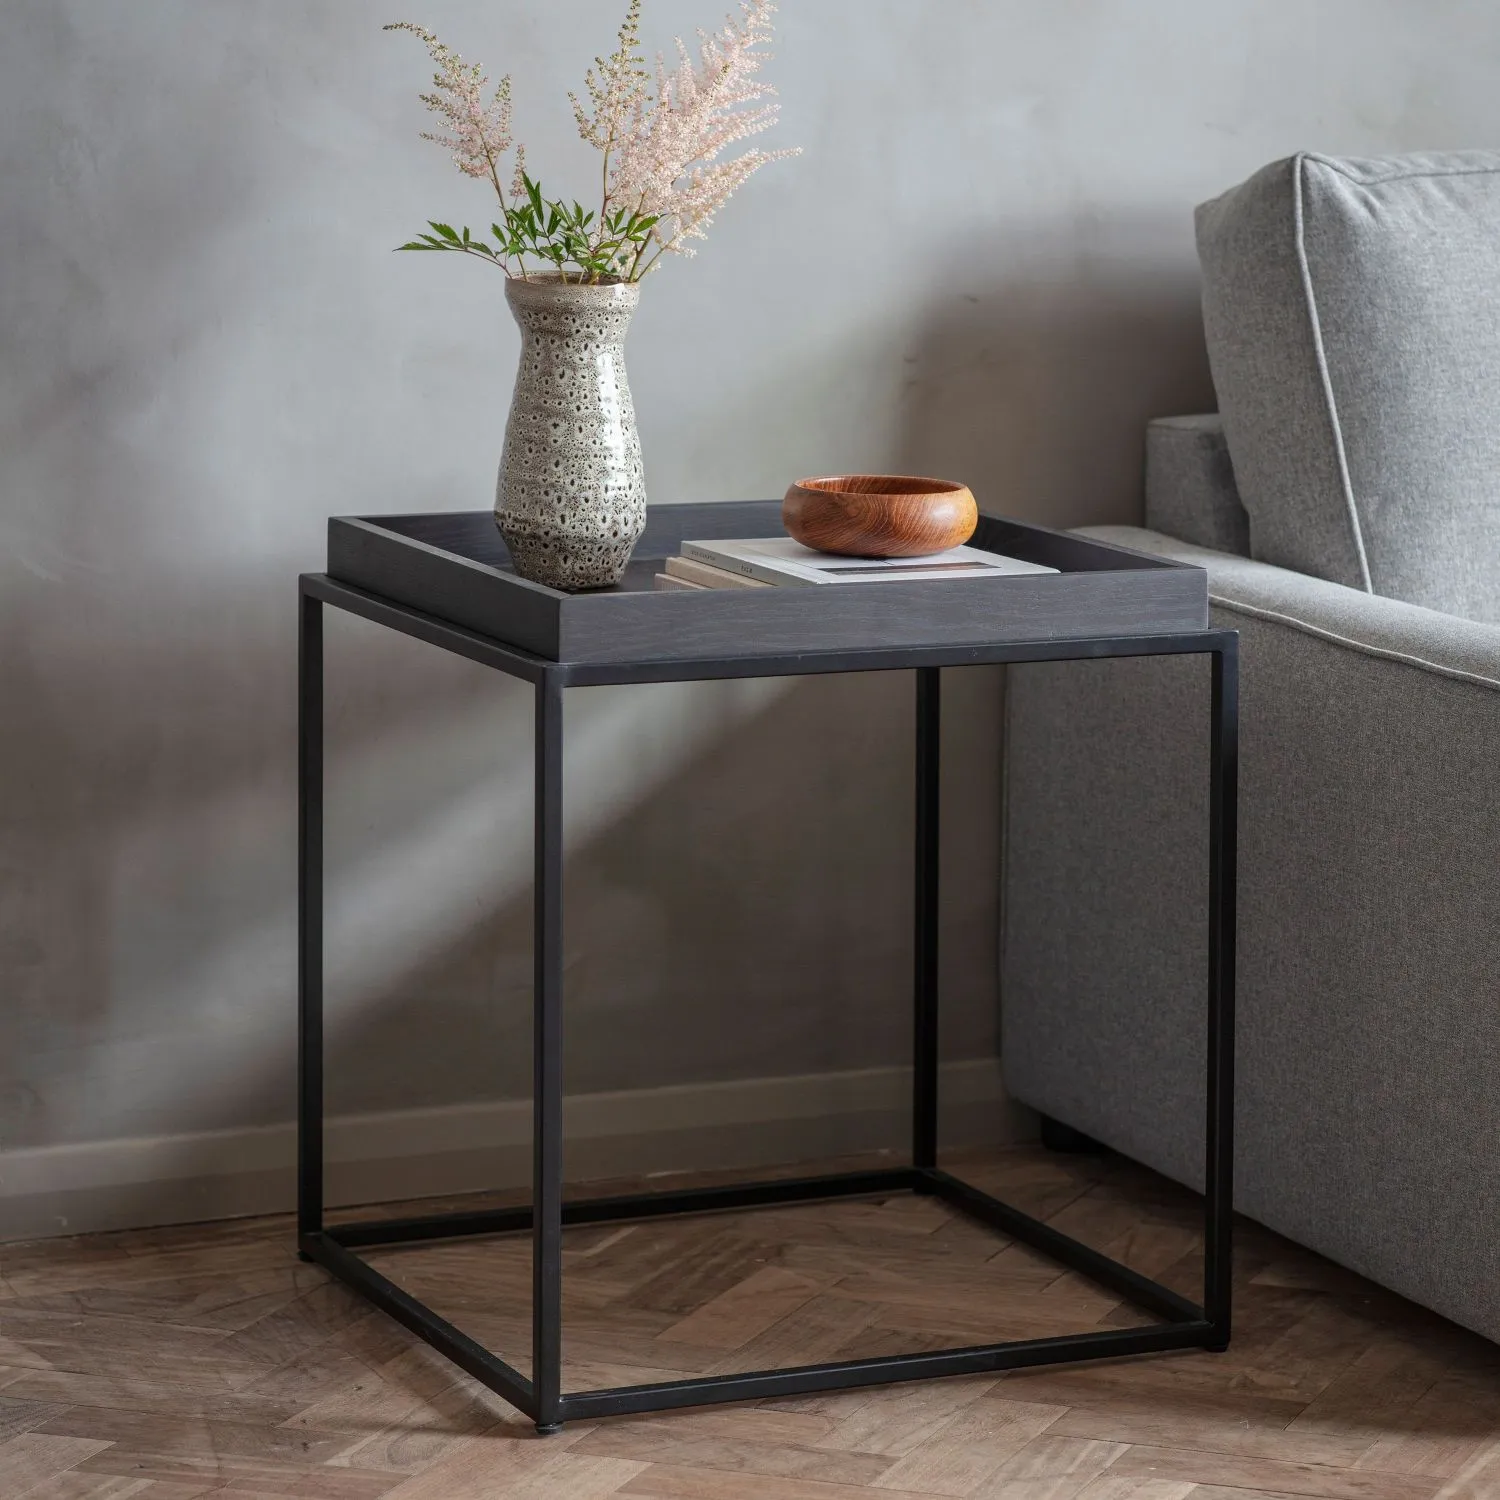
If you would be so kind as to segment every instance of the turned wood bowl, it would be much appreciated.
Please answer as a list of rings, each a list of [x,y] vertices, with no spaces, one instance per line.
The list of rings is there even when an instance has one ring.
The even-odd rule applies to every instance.
[[[875,558],[913,557],[939,553],[967,542],[976,529],[979,510],[968,487],[954,482],[918,477],[882,475],[847,475],[799,480],[788,489],[783,504],[783,521],[788,534],[807,547],[828,553]]]

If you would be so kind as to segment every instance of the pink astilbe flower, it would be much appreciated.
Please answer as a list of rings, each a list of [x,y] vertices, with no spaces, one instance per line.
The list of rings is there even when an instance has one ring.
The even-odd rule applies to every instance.
[[[748,150],[729,158],[725,154],[733,144],[769,128],[779,116],[772,89],[757,79],[773,35],[774,0],[741,0],[740,13],[712,35],[701,31],[696,58],[679,38],[676,64],[656,57],[655,90],[639,49],[642,0],[629,0],[614,53],[597,59],[585,78],[585,98],[569,95],[580,136],[603,153],[598,210],[543,194],[540,183],[528,176],[524,148],[512,141],[511,78],[504,76],[486,103],[489,82],[480,65],[467,63],[429,31],[411,22],[391,23],[385,29],[412,33],[424,43],[437,67],[432,91],[419,97],[448,130],[422,134],[445,148],[463,173],[492,185],[502,208],[488,238],[435,221],[399,250],[461,252],[527,279],[528,257],[554,269],[548,273],[589,282],[638,281],[668,252],[692,255],[688,241],[703,238],[721,207],[762,165],[799,152]],[[508,188],[501,184],[505,158],[515,148]]]
[[[424,42],[437,66],[432,92],[420,95],[422,102],[447,125],[451,134],[422,132],[422,138],[437,143],[451,152],[455,165],[468,176],[490,180],[503,202],[504,194],[500,180],[500,162],[512,144],[511,76],[504,75],[487,105],[484,97],[489,81],[479,64],[469,64],[428,30],[409,22],[387,24],[383,29],[412,32]]]
[[[660,217],[654,236],[660,251],[694,254],[687,241],[704,237],[717,212],[756,170],[774,160],[800,153],[796,150],[748,151],[729,161],[717,160],[730,145],[770,128],[778,116],[779,105],[762,102],[775,91],[755,77],[769,54],[760,49],[773,38],[774,0],[743,0],[739,22],[731,15],[722,30],[712,35],[702,32],[696,61],[679,38],[679,61],[673,70],[658,56],[656,100],[647,102],[639,92],[628,95],[629,119],[613,114],[609,123],[615,128],[609,187],[611,200]]]
[[[617,50],[608,58],[598,58],[585,77],[588,107],[572,92],[569,96],[581,138],[607,154],[640,125],[648,102],[649,75],[639,52],[639,32],[642,0],[630,0],[625,19],[619,32]]]

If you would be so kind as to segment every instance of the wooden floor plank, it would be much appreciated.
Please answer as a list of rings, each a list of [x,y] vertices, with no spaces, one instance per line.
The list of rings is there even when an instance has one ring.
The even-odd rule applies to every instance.
[[[995,1377],[986,1376],[894,1386],[876,1389],[833,1424],[825,1436],[818,1440],[820,1446],[840,1450],[902,1458],[933,1439],[954,1417],[996,1386]]]
[[[742,1278],[662,1331],[662,1340],[724,1351],[737,1350],[807,1304],[827,1286],[829,1279],[766,1265]]]
[[[1128,1450],[1124,1444],[1056,1435],[1051,1427],[1002,1464],[988,1488],[999,1493],[1010,1493],[1017,1500],[1051,1500],[1074,1496],[1106,1472]]]
[[[966,1405],[931,1436],[898,1459],[880,1478],[876,1487],[950,1496],[968,1496],[976,1493],[1064,1413],[1064,1408],[996,1399]]]
[[[491,1500],[512,1494],[539,1473],[556,1472],[574,1444],[586,1433],[586,1429],[571,1429],[549,1439],[540,1438],[519,1417],[487,1437],[464,1440],[439,1461],[410,1476],[389,1492],[390,1500]]]
[[[1083,1485],[1074,1500],[1193,1500],[1204,1493],[1202,1488],[1187,1482],[1146,1479],[1113,1475],[1107,1472]]]
[[[8,1500],[19,1500],[34,1494],[46,1484],[109,1446],[107,1440],[102,1440],[24,1432],[0,1444],[0,1494]]]
[[[602,1455],[676,1467],[702,1468],[769,1477],[815,1480],[860,1488],[872,1486],[890,1467],[891,1460],[874,1455],[816,1448],[783,1442],[768,1443],[729,1437],[704,1436],[682,1428],[667,1418],[655,1422],[603,1427],[582,1438],[573,1450],[578,1453]]]
[[[1435,1500],[1440,1484],[1432,1479],[1312,1465],[1258,1457],[1223,1454],[1211,1450],[1142,1446],[1131,1446],[1115,1463],[1117,1474],[1159,1479],[1193,1481],[1198,1484],[1269,1490],[1276,1493],[1317,1497],[1321,1500]]]
[[[1101,1438],[1134,1445],[1179,1448],[1342,1468],[1358,1467],[1372,1446],[1364,1434],[1306,1433],[1292,1429],[1253,1425],[1248,1418],[1208,1418],[1169,1407],[1134,1413],[1106,1406],[1075,1406],[1051,1429],[1059,1435]]]
[[[650,1497],[654,1500],[852,1500],[860,1494],[877,1495],[883,1500],[935,1500],[931,1494],[885,1489],[876,1491],[815,1480],[736,1474],[699,1468],[689,1469],[653,1464],[622,1486],[618,1493],[634,1497]]]

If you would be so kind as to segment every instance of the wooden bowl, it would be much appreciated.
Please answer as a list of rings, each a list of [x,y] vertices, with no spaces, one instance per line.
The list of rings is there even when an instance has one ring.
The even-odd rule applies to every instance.
[[[875,558],[912,557],[942,552],[967,542],[977,527],[978,509],[971,491],[963,484],[921,477],[878,475],[848,475],[804,479],[790,486],[783,503],[783,522],[789,534],[807,547],[828,553]]]

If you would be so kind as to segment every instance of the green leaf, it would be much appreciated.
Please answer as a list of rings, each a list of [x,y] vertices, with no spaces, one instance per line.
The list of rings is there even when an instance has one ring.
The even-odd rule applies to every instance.
[[[458,235],[451,226],[433,221],[429,221],[430,227],[446,240],[453,242],[458,242]]]

